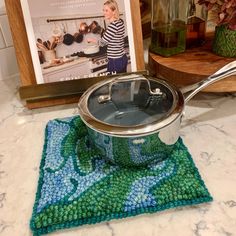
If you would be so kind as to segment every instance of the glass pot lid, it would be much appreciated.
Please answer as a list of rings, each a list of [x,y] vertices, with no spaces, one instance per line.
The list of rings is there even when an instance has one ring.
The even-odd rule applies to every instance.
[[[152,133],[165,126],[177,118],[181,113],[184,101],[182,96],[178,96],[180,92],[168,84],[164,81],[145,75],[133,74],[122,76],[118,76],[105,82],[103,81],[93,86],[84,93],[79,102],[79,112],[84,122],[91,128],[103,133],[115,136],[139,136]]]

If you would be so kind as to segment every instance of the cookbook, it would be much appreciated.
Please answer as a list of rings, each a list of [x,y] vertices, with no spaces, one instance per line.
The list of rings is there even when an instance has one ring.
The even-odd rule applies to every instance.
[[[114,74],[124,72],[136,71],[136,66],[135,53],[133,41],[133,29],[130,10],[130,1],[120,0],[113,1],[87,0],[43,0],[39,1],[33,0],[21,0],[21,5],[33,63],[37,84],[47,83],[93,77]],[[118,10],[118,17],[114,20],[110,21],[105,12],[107,6],[112,9],[110,4],[115,2]],[[108,38],[114,28],[118,30],[113,38],[113,42],[109,42]],[[123,68],[111,67],[115,63],[120,66],[124,64]],[[123,51],[117,56],[114,54],[121,50]],[[114,41],[116,36],[118,41]],[[115,42],[122,42],[121,44]]]

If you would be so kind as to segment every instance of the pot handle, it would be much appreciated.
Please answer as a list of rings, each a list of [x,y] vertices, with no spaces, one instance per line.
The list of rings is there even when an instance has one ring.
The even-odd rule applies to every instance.
[[[197,83],[181,88],[180,90],[183,94],[184,95],[185,103],[189,101],[192,97],[203,89],[211,84],[223,79],[227,77],[232,75],[236,75],[236,60],[232,62],[227,64],[223,67],[205,79]]]
[[[108,94],[104,94],[99,96],[98,98],[98,102],[100,103],[104,103],[109,101],[113,98],[111,98],[112,91],[112,86],[117,83],[124,82],[133,82],[142,81],[142,80],[147,82],[148,86],[149,94],[152,95],[158,96],[162,96],[163,94],[160,90],[159,88],[151,89],[150,81],[145,77],[144,76],[136,75],[130,76],[130,75],[128,76],[124,76],[115,78],[109,85],[108,92]]]

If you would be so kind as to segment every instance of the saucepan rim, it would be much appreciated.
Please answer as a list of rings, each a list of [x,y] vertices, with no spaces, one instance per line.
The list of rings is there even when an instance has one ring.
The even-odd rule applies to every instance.
[[[137,137],[144,136],[155,133],[174,122],[181,117],[184,109],[184,96],[178,88],[172,84],[161,79],[147,75],[141,74],[137,74],[138,77],[143,77],[148,80],[165,86],[170,92],[173,96],[173,103],[171,108],[167,115],[162,117],[162,118],[147,124],[143,124],[130,126],[115,125],[106,123],[103,121],[98,119],[92,115],[88,107],[88,102],[90,97],[93,92],[102,87],[108,85],[112,83],[116,80],[118,81],[124,77],[128,78],[131,74],[127,74],[123,76],[118,75],[114,76],[110,79],[103,80],[90,87],[81,97],[78,104],[79,112],[81,118],[86,125],[90,128],[94,130],[103,134],[118,137]],[[132,73],[132,76],[132,77],[136,74]]]

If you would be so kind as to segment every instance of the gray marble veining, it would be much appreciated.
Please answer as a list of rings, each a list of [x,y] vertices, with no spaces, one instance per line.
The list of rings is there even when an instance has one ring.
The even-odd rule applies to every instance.
[[[101,223],[96,225],[79,227],[54,233],[50,235],[71,236],[177,236],[231,236],[236,235],[236,140],[236,94],[199,93],[189,102],[186,107],[181,129],[181,137],[188,148],[201,175],[214,199],[213,203],[167,210],[166,211],[119,220],[114,220],[107,223]],[[28,236],[32,235],[29,228],[29,220],[31,216],[37,186],[39,166],[42,152],[45,125],[50,119],[66,117],[77,114],[77,108],[75,104],[32,110],[28,110],[18,96],[18,82],[14,80],[2,80],[0,84],[0,199],[0,236]]]

